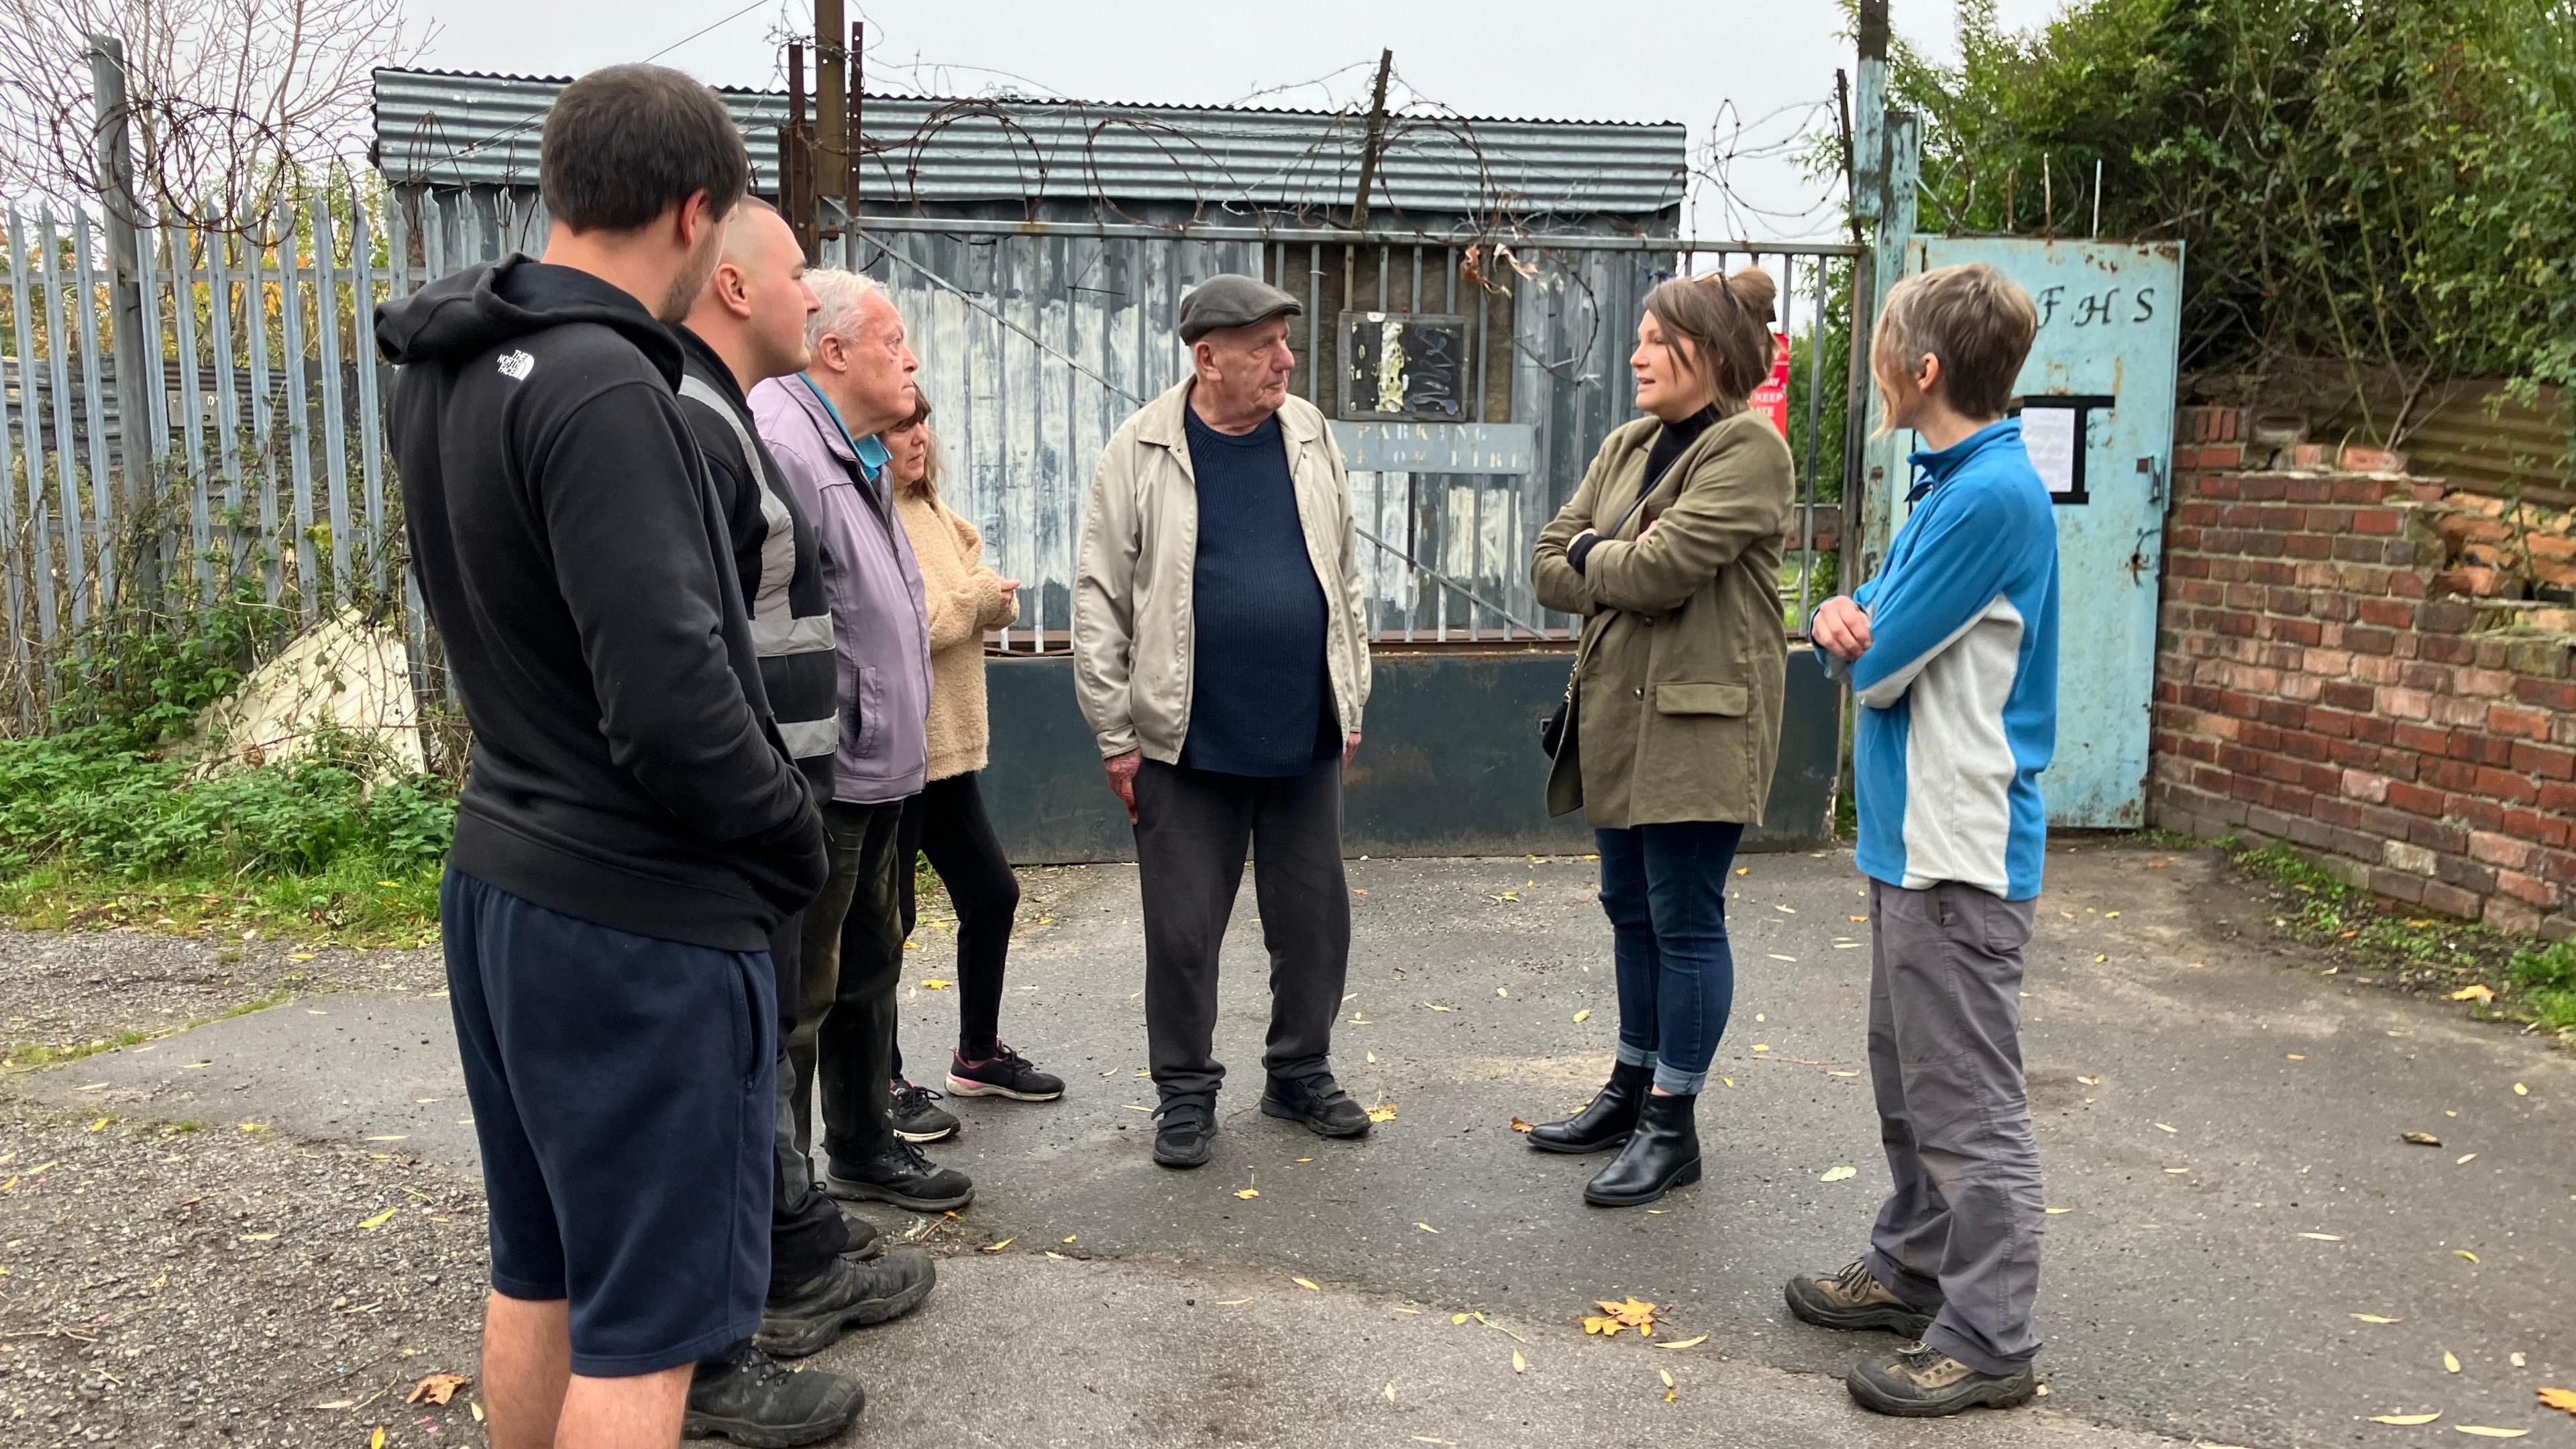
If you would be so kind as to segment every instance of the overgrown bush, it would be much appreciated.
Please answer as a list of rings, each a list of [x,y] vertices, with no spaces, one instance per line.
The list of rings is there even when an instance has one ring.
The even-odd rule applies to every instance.
[[[1956,233],[2088,234],[2098,162],[2103,235],[2185,241],[2184,368],[2256,373],[2278,358],[2321,357],[2341,361],[2367,429],[2385,441],[2401,439],[2428,384],[2451,378],[2510,377],[2527,397],[2542,384],[2576,384],[2576,0],[2075,0],[2042,30],[2012,34],[1997,26],[1992,0],[1959,0],[1962,64],[1944,69],[1900,48],[1892,58],[1893,100],[1926,116],[1922,227]]]
[[[0,873],[55,862],[136,882],[166,876],[319,874],[347,861],[362,861],[388,875],[432,867],[443,857],[453,827],[454,803],[444,784],[428,776],[390,775],[354,741],[325,739],[312,754],[288,763],[240,770],[191,781],[182,765],[123,746],[101,729],[32,739],[0,740]]]

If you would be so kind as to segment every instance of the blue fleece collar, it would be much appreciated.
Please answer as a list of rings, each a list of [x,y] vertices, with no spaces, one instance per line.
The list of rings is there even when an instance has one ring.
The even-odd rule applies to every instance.
[[[1908,462],[1920,475],[1907,494],[1908,504],[1916,502],[1957,472],[1969,459],[1989,445],[2006,439],[2019,440],[2022,424],[2018,415],[1988,425],[1944,449],[1910,453]]]
[[[863,439],[854,439],[833,402],[808,373],[799,373],[798,377],[829,415],[871,484],[878,483],[890,453],[875,433]]]

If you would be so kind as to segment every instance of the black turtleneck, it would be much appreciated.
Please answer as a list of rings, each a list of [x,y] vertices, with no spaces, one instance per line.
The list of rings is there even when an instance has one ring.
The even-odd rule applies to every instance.
[[[1656,487],[1674,462],[1720,415],[1714,404],[1677,422],[1663,423],[1649,450],[1638,497],[1642,497]],[[1588,534],[1577,539],[1568,551],[1568,561],[1579,574],[1584,571],[1586,557],[1592,546],[1603,540],[1600,534]]]

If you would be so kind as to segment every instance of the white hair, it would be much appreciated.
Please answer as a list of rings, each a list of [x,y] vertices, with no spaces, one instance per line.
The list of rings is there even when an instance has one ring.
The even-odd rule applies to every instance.
[[[865,301],[872,296],[884,296],[883,290],[873,279],[858,273],[836,269],[811,269],[804,275],[821,305],[806,321],[806,340],[809,348],[816,347],[825,335],[856,338]]]

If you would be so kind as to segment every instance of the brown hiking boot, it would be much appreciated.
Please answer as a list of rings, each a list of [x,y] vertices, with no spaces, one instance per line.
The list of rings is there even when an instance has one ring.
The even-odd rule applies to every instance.
[[[1856,1259],[1837,1274],[1827,1276],[1797,1275],[1786,1286],[1787,1305],[1798,1319],[1823,1327],[1844,1331],[1883,1329],[1917,1340],[1930,1328],[1935,1315],[1912,1308],[1870,1273],[1866,1256]]]
[[[1950,1416],[1972,1407],[2011,1408],[2029,1401],[2036,1393],[2035,1369],[2027,1363],[2010,1374],[1986,1374],[1938,1350],[1918,1343],[1909,1345],[1889,1359],[1855,1364],[1848,1373],[1847,1386],[1855,1401],[1877,1413],[1910,1417]]]

